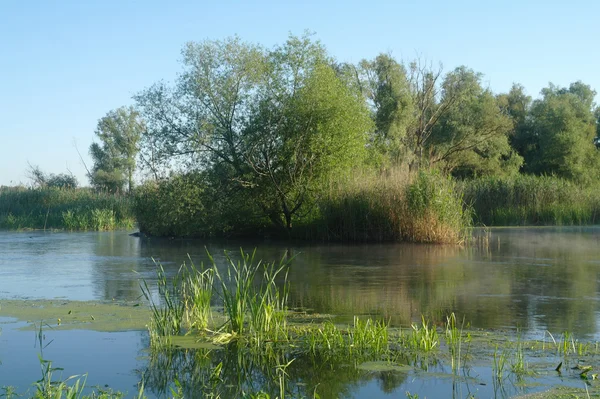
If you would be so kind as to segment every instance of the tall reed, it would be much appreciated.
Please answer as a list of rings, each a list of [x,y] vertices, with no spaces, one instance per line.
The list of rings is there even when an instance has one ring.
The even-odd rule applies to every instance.
[[[466,203],[472,205],[475,224],[489,225],[559,225],[592,224],[597,223],[600,212],[600,183],[593,186],[583,186],[567,180],[555,177],[543,176],[518,175],[512,178],[483,178],[464,181],[459,185]]]
[[[193,331],[201,332],[207,328],[213,318],[211,305],[213,300],[220,299],[226,319],[225,326],[230,336],[249,340],[259,345],[266,340],[274,340],[287,339],[286,317],[288,289],[287,278],[287,269],[291,260],[284,256],[279,263],[265,263],[253,260],[255,253],[246,253],[241,249],[239,260],[235,260],[225,251],[226,269],[221,271],[212,256],[208,253],[211,267],[205,269],[203,264],[198,270],[190,260],[189,266],[184,264],[175,276],[168,279],[161,264],[157,264],[157,276],[158,298],[155,297],[146,280],[142,280],[141,285],[142,291],[152,310],[152,320],[149,326],[151,341],[157,344],[170,344],[169,337]],[[282,285],[278,284],[279,277],[285,271]]]
[[[470,217],[463,206],[462,198],[455,189],[451,179],[431,171],[423,171],[416,174],[411,174],[394,171],[387,174],[378,175],[373,172],[366,172],[331,185],[329,189],[317,202],[318,214],[299,234],[304,233],[306,238],[339,241],[397,241],[451,243],[463,241],[465,229],[470,225]]]

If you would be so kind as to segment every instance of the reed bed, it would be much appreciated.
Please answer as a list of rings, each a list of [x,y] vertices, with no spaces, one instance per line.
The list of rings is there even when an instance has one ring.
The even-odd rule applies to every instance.
[[[480,225],[494,226],[517,225],[575,225],[594,224],[598,223],[600,214],[600,185],[584,186],[561,178],[546,176],[519,175],[513,178],[483,178],[465,181],[460,184],[459,188],[464,197],[465,202],[473,208],[474,223]]]
[[[29,189],[20,187],[0,189],[0,228],[13,230],[24,229],[54,229],[77,230],[110,230],[124,228],[133,228],[135,221],[130,197],[102,192],[97,192],[87,188],[75,189],[59,189],[55,188],[37,189]]]
[[[366,242],[401,241],[435,243],[461,243],[464,239],[466,230],[470,225],[470,216],[452,180],[433,171],[424,171],[414,174],[392,171],[386,174],[361,173],[350,179],[332,184],[327,192],[317,201],[318,215],[307,227],[306,238],[328,241]]]

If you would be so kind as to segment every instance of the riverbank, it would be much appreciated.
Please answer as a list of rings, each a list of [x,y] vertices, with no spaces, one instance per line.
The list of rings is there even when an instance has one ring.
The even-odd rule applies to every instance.
[[[177,175],[159,182],[149,182],[137,188],[132,196],[126,196],[95,192],[89,189],[76,190],[7,188],[0,189],[0,229],[41,229],[96,230],[131,229],[137,224],[141,233],[148,236],[167,237],[224,238],[263,238],[317,242],[372,242],[462,243],[470,238],[469,231],[470,226],[591,225],[598,223],[600,216],[600,185],[585,186],[557,177],[520,175],[508,178],[483,178],[458,181],[435,172],[412,174],[395,171],[386,172],[362,171],[322,186],[318,192],[311,193],[297,211],[291,228],[287,229],[274,223],[279,216],[269,216],[251,199],[239,193],[224,193],[209,184],[201,174]]]

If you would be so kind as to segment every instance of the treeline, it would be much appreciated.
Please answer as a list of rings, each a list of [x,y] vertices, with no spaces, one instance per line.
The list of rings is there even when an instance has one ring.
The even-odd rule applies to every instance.
[[[483,183],[462,183],[459,188],[444,175],[462,179],[494,179],[518,191],[520,175],[549,176],[564,185],[579,187],[597,182],[600,158],[594,142],[600,113],[594,103],[595,91],[580,81],[563,88],[551,85],[542,91],[540,99],[534,100],[516,83],[508,93],[495,94],[482,83],[483,75],[463,66],[445,73],[420,59],[405,64],[386,54],[355,64],[340,63],[331,57],[320,43],[307,36],[289,38],[285,44],[269,49],[234,38],[187,44],[183,50],[183,70],[173,86],[160,82],[135,95],[137,107],[146,124],[141,137],[141,166],[151,179],[137,191],[136,210],[141,229],[151,234],[166,235],[280,234],[321,239],[372,240],[456,241],[472,216],[480,223],[534,223],[591,222],[596,214],[587,194],[585,217],[547,216],[558,209],[557,201],[552,202],[553,211],[539,211],[542,205],[499,198],[489,182],[484,195]],[[538,189],[548,185],[542,179]],[[531,215],[522,214],[529,206]]]
[[[87,173],[94,188],[111,192],[135,192],[135,213],[142,232],[156,235],[197,236],[263,235],[343,240],[459,241],[471,219],[484,224],[559,223],[594,222],[595,214],[594,196],[587,187],[596,186],[600,171],[600,156],[596,149],[599,111],[594,102],[595,90],[578,81],[566,88],[549,85],[535,101],[516,83],[508,93],[495,94],[483,84],[483,74],[462,66],[446,72],[422,60],[403,63],[386,53],[355,64],[337,62],[320,43],[308,35],[289,37],[285,43],[269,49],[237,38],[187,43],[182,51],[182,70],[173,84],[158,82],[134,96],[136,106],[112,111],[99,121],[96,136],[100,140],[89,148],[95,165]],[[542,190],[555,185],[583,194],[552,199],[552,210],[536,201],[523,202],[520,189],[524,184]],[[564,208],[559,217],[556,209],[575,204],[582,210],[574,217]],[[134,190],[133,172],[137,169],[146,182]],[[523,176],[547,176],[531,184]]]

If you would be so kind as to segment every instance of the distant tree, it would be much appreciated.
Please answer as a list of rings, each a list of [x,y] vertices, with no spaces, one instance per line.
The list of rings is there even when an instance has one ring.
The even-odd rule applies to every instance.
[[[533,102],[531,109],[531,127],[529,139],[532,143],[532,150],[527,161],[530,165],[529,170],[537,174],[552,174],[562,177],[585,182],[598,178],[597,172],[600,168],[600,156],[593,141],[597,133],[597,119],[595,114],[596,108],[594,103],[595,91],[581,82],[574,82],[567,88],[562,88],[552,85],[542,90],[542,98]]]
[[[407,136],[410,126],[414,123],[415,115],[414,98],[407,75],[405,67],[387,54],[380,54],[373,61],[361,60],[359,71],[364,82],[362,89],[366,97],[373,107],[373,117],[376,127],[372,141],[375,146],[394,164],[398,164],[407,157]]]
[[[427,147],[430,163],[439,165],[457,175],[464,176],[474,176],[502,174],[517,174],[522,164],[522,159],[509,145],[509,136],[513,130],[513,121],[505,111],[496,97],[488,90],[483,88],[480,83],[481,75],[465,67],[460,67],[446,75],[442,85],[442,97],[440,102],[453,101],[454,105],[441,114],[433,129],[431,137]],[[448,96],[453,100],[444,100]]]
[[[535,143],[532,139],[531,130],[531,123],[530,114],[532,102],[532,98],[526,94],[523,86],[519,84],[513,84],[509,93],[497,95],[498,104],[508,116],[512,119],[513,125],[513,131],[509,136],[509,140],[512,147],[521,157],[525,159],[524,171],[528,171],[529,164],[528,163],[531,157],[531,152],[535,150]]]
[[[100,143],[92,143],[89,150],[94,163],[91,173],[91,184],[98,189],[105,189],[112,192],[122,191],[126,183],[129,191],[133,189],[133,176],[136,166],[136,158],[139,151],[139,141],[142,133],[145,129],[145,124],[136,110],[132,107],[122,107],[107,113],[107,115],[99,120],[96,131],[96,136],[100,139]]]
[[[32,186],[38,188],[49,188],[72,189],[77,188],[78,184],[76,177],[71,174],[62,173],[58,174],[47,174],[41,170],[40,166],[29,164],[27,174],[32,183]]]
[[[512,152],[506,137],[512,132],[512,122],[490,91],[481,87],[481,75],[465,67],[459,67],[443,76],[441,66],[436,68],[419,60],[411,62],[406,68],[387,54],[381,54],[372,61],[362,61],[357,69],[358,84],[371,107],[376,128],[372,142],[394,164],[403,163],[414,169],[424,166],[441,166],[462,175],[477,174],[488,174],[497,167],[508,167],[512,171],[518,170],[522,162],[521,158]]]

